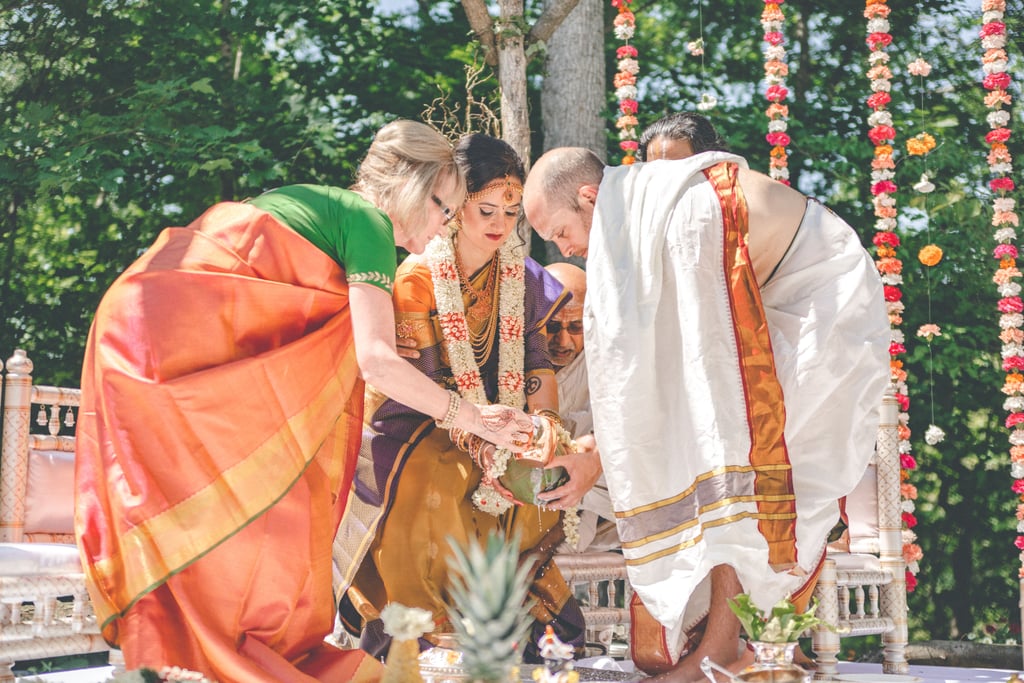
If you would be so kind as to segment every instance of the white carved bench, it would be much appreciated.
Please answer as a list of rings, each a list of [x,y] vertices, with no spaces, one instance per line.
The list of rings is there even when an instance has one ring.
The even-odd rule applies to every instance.
[[[111,648],[101,638],[84,583],[84,577],[73,533],[74,497],[74,436],[60,433],[72,433],[80,392],[76,389],[32,385],[32,363],[23,350],[17,350],[7,362],[3,380],[4,403],[0,458],[0,683],[15,680],[12,669],[14,661],[107,651]],[[31,419],[46,428],[47,434],[30,434]]]

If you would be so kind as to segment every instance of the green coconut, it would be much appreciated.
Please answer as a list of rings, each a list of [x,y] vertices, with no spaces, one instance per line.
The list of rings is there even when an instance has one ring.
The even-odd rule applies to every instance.
[[[512,493],[516,499],[525,503],[538,505],[537,495],[556,488],[567,482],[569,478],[566,470],[562,467],[546,468],[528,465],[518,460],[510,459],[507,465],[505,473],[499,478],[500,483]]]

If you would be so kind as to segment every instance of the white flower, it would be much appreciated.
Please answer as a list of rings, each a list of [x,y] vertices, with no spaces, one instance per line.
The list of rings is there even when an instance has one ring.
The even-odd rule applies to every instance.
[[[895,171],[892,169],[876,169],[871,172],[871,182],[876,183],[885,180],[892,180],[895,176]]]
[[[876,65],[881,63],[885,63],[889,62],[890,58],[889,54],[883,50],[873,50],[869,55],[869,61],[872,65]]]
[[[623,41],[631,39],[634,34],[635,26],[631,24],[623,24],[614,27],[614,34],[618,40]]]
[[[686,48],[691,55],[695,56],[699,56],[704,54],[704,41],[702,37],[697,40],[688,42],[686,45]]]
[[[903,440],[898,441],[898,450],[900,454],[906,454],[911,453],[912,447],[909,441]]]
[[[717,99],[713,94],[705,93],[701,97],[701,101],[695,107],[700,111],[707,111],[713,109],[717,104]]]
[[[920,179],[917,183],[913,185],[913,189],[918,192],[925,194],[930,193],[935,190],[935,185],[931,183],[928,174],[922,174]]]
[[[919,571],[919,564],[916,560],[907,564],[907,570],[911,572],[912,574],[916,575]]]
[[[927,429],[925,435],[925,442],[930,445],[936,445],[945,439],[945,432],[939,427],[931,423]]]
[[[762,52],[767,60],[783,60],[786,54],[784,46],[780,45],[770,45]]]
[[[896,203],[894,198],[890,195],[886,194],[887,195],[876,197],[876,204],[883,207],[894,207]]]
[[[617,88],[615,91],[615,95],[617,100],[630,99],[637,99],[638,93],[636,86],[632,85],[627,85]]]
[[[635,75],[639,72],[639,64],[637,60],[632,58],[624,58],[618,61],[618,71],[624,72]]]
[[[1015,396],[1013,397],[1008,397],[1003,404],[1003,410],[1009,412],[1020,412],[1024,411],[1024,397],[1020,396]]]
[[[990,23],[994,21],[1002,21],[1004,17],[1004,12],[997,10],[990,10],[990,11],[983,13],[983,17],[982,22],[984,24]]]
[[[1009,443],[1012,445],[1024,445],[1024,431],[1020,430],[1013,430],[1009,436]]]
[[[892,87],[891,82],[887,79],[877,79],[871,81],[870,88],[873,92],[878,92],[882,91],[886,92],[890,92]]]
[[[1008,197],[998,197],[993,202],[994,211],[1013,211],[1015,204],[1015,199]]]
[[[1006,38],[1005,34],[998,34],[996,35],[991,35],[983,37],[981,41],[982,46],[985,50],[998,49],[1004,48],[1006,44]]]
[[[1024,346],[1014,343],[1007,343],[1002,346],[1001,351],[1001,357],[1004,359],[1011,357],[1024,355]]]
[[[892,286],[898,286],[903,284],[903,279],[901,274],[889,273],[880,276],[884,284]]]
[[[869,116],[867,122],[872,127],[880,125],[892,126],[893,121],[891,112],[887,110],[875,110]]]
[[[910,529],[901,529],[901,539],[903,544],[905,545],[913,543],[917,540],[917,536],[915,532]]]
[[[1024,477],[1024,463],[1016,462],[1011,462],[1011,478],[1018,479]]]
[[[930,74],[932,66],[928,62],[921,58],[917,58],[908,65],[908,73],[922,77],[926,77]]]
[[[382,609],[380,614],[383,624],[384,631],[398,641],[409,640],[414,640],[434,629],[434,623],[432,613],[424,609],[406,606],[392,601]]]
[[[890,25],[887,19],[875,17],[867,22],[867,31],[870,33],[888,33],[890,30]]]
[[[875,223],[876,230],[886,232],[895,230],[896,224],[896,218],[880,218]]]
[[[1012,281],[999,286],[998,290],[1001,297],[1010,297],[1020,295],[1022,287],[1020,283]]]
[[[1001,329],[1020,328],[1024,323],[1024,315],[1017,313],[1007,313],[1000,316],[999,322]]]
[[[782,168],[774,168],[770,169],[770,177],[777,180],[781,179],[788,180],[790,176],[789,168],[787,166]]]
[[[901,301],[895,301],[891,302],[886,302],[887,306],[887,314],[898,314],[903,312],[905,307],[904,303]]]
[[[909,413],[905,412],[899,412],[898,415],[898,422],[906,426],[909,422]],[[901,393],[906,393],[905,391]]]
[[[768,132],[785,132],[788,127],[788,122],[784,119],[774,119],[768,122]]]
[[[1008,64],[1006,60],[997,60],[983,64],[983,72],[986,74],[1001,73],[1006,71]]]
[[[1005,227],[997,230],[993,236],[995,241],[1001,243],[1010,243],[1016,241],[1016,230],[1011,227]]]
[[[905,340],[903,331],[895,328],[891,329],[891,341],[897,343],[903,344]]]
[[[1007,175],[1011,173],[1013,169],[1012,164],[1008,162],[993,164],[989,166],[990,171],[994,174],[1001,175]]]
[[[900,504],[901,512],[912,513],[916,510],[914,500],[903,499]]]

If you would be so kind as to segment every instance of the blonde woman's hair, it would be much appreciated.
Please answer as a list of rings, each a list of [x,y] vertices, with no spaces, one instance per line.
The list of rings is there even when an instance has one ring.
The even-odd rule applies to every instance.
[[[464,176],[455,162],[453,147],[441,133],[426,124],[409,120],[396,120],[382,127],[377,133],[357,172],[353,190],[361,194],[408,230],[417,231],[426,225],[431,196],[439,180],[451,178],[454,182],[455,192],[450,198],[452,210],[462,205],[466,189]]]

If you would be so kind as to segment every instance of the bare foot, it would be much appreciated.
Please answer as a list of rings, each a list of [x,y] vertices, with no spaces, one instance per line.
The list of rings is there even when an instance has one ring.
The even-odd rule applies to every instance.
[[[672,670],[644,680],[659,683],[701,683],[709,680],[701,667],[701,662],[706,656],[720,668],[736,674],[753,662],[753,653],[738,643],[713,645],[704,639],[695,651],[681,658]],[[719,683],[725,683],[729,680],[723,673],[713,673]]]

